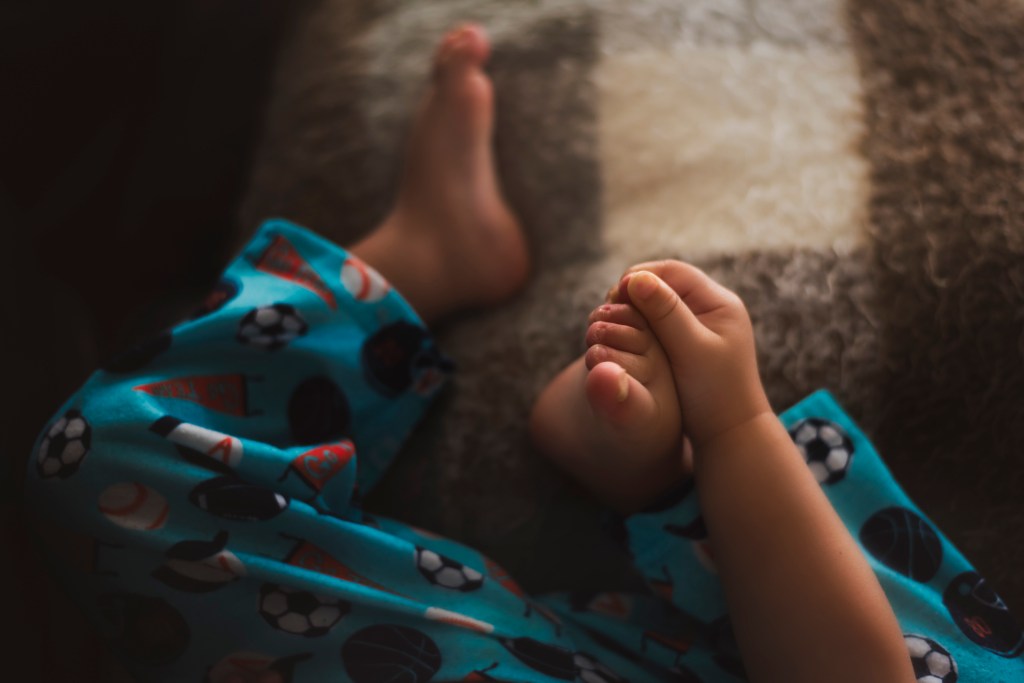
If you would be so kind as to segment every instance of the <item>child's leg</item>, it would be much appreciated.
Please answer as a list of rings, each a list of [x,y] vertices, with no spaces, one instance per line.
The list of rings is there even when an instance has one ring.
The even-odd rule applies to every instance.
[[[482,68],[491,48],[479,27],[467,26],[448,34],[437,51],[432,84],[418,112],[408,144],[399,195],[394,209],[380,227],[350,250],[382,273],[398,289],[428,324],[457,309],[496,303],[514,293],[524,284],[529,266],[527,248],[520,227],[502,197],[493,159],[492,144],[494,114],[492,85]]]

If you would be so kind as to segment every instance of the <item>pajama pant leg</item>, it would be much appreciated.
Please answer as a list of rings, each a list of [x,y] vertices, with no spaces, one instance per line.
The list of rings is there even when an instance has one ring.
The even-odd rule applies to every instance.
[[[36,443],[26,485],[52,564],[85,612],[140,681],[222,681],[235,672],[279,671],[286,681],[420,682],[433,681],[735,681],[743,676],[693,490],[681,489],[651,510],[622,522],[639,570],[649,579],[650,595],[527,596],[502,569],[472,549],[397,522],[364,514],[357,501],[381,476],[449,369],[414,312],[376,273],[331,243],[284,221],[267,222],[227,272],[196,318],[124,355],[96,374],[63,406]],[[1021,633],[995,594],[901,492],[863,435],[826,394],[819,392],[782,416],[832,501],[867,554],[899,616],[923,683],[1021,680]]]
[[[450,369],[412,309],[379,275],[341,249],[293,224],[270,220],[231,265],[197,317],[121,357],[96,374],[62,408],[40,436],[30,462],[26,495],[45,534],[44,549],[74,598],[139,681],[222,681],[234,673],[274,669],[288,681],[418,682],[461,680],[549,681],[575,678],[573,642],[550,612],[532,604],[501,569],[472,550],[396,523],[362,514],[357,499],[377,481]]]
[[[892,605],[902,629],[918,678],[923,683],[974,683],[1024,681],[1024,633],[995,592],[962,555],[908,498],[888,471],[870,441],[826,391],[815,392],[780,416],[815,476],[867,558]],[[624,532],[636,565],[656,593],[693,619],[689,632],[683,631],[680,661],[704,681],[742,681],[742,670],[715,567],[714,553],[701,517],[695,490],[688,483],[645,512],[624,519]],[[628,622],[627,597],[603,594],[576,605],[582,613],[615,611]]]

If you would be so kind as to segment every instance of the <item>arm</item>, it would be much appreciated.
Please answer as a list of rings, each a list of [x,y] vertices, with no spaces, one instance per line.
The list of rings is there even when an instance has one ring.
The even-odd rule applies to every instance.
[[[753,681],[914,681],[910,661],[896,618],[870,567],[774,414],[764,413],[715,438],[695,451],[695,481],[740,649]]]
[[[694,477],[738,643],[752,682],[876,681],[880,683],[912,683],[915,679],[897,620],[868,563],[801,458],[787,432],[772,413],[757,372],[753,334],[748,315],[740,299],[695,268],[675,261],[641,265],[648,271],[628,274],[619,292],[646,316],[672,364],[686,432],[694,443]]]

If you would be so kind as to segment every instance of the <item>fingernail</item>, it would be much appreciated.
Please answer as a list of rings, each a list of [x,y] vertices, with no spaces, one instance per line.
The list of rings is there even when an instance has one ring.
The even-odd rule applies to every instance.
[[[621,403],[627,399],[628,395],[629,386],[627,373],[624,371],[619,375],[618,382],[618,388],[616,396],[617,401]]]
[[[646,272],[640,272],[635,274],[630,278],[629,287],[631,296],[635,295],[639,299],[644,300],[650,298],[658,288],[657,280],[653,274]]]

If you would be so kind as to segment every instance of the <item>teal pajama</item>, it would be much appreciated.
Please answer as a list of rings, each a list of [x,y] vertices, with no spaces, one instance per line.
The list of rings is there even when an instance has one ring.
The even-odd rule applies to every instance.
[[[377,274],[341,248],[293,224],[274,219],[264,224],[193,318],[99,369],[45,427],[31,456],[26,484],[32,515],[53,532],[42,537],[46,557],[85,613],[139,681],[224,681],[231,673],[276,670],[289,682],[422,683],[429,681],[736,681],[744,678],[695,495],[686,485],[656,505],[615,525],[651,588],[647,593],[526,595],[500,567],[471,548],[360,509],[360,501],[382,475],[452,369],[409,304]],[[1024,681],[1024,635],[993,591],[901,491],[864,435],[826,392],[817,392],[781,416],[820,482],[870,561],[899,618],[922,682]]]

